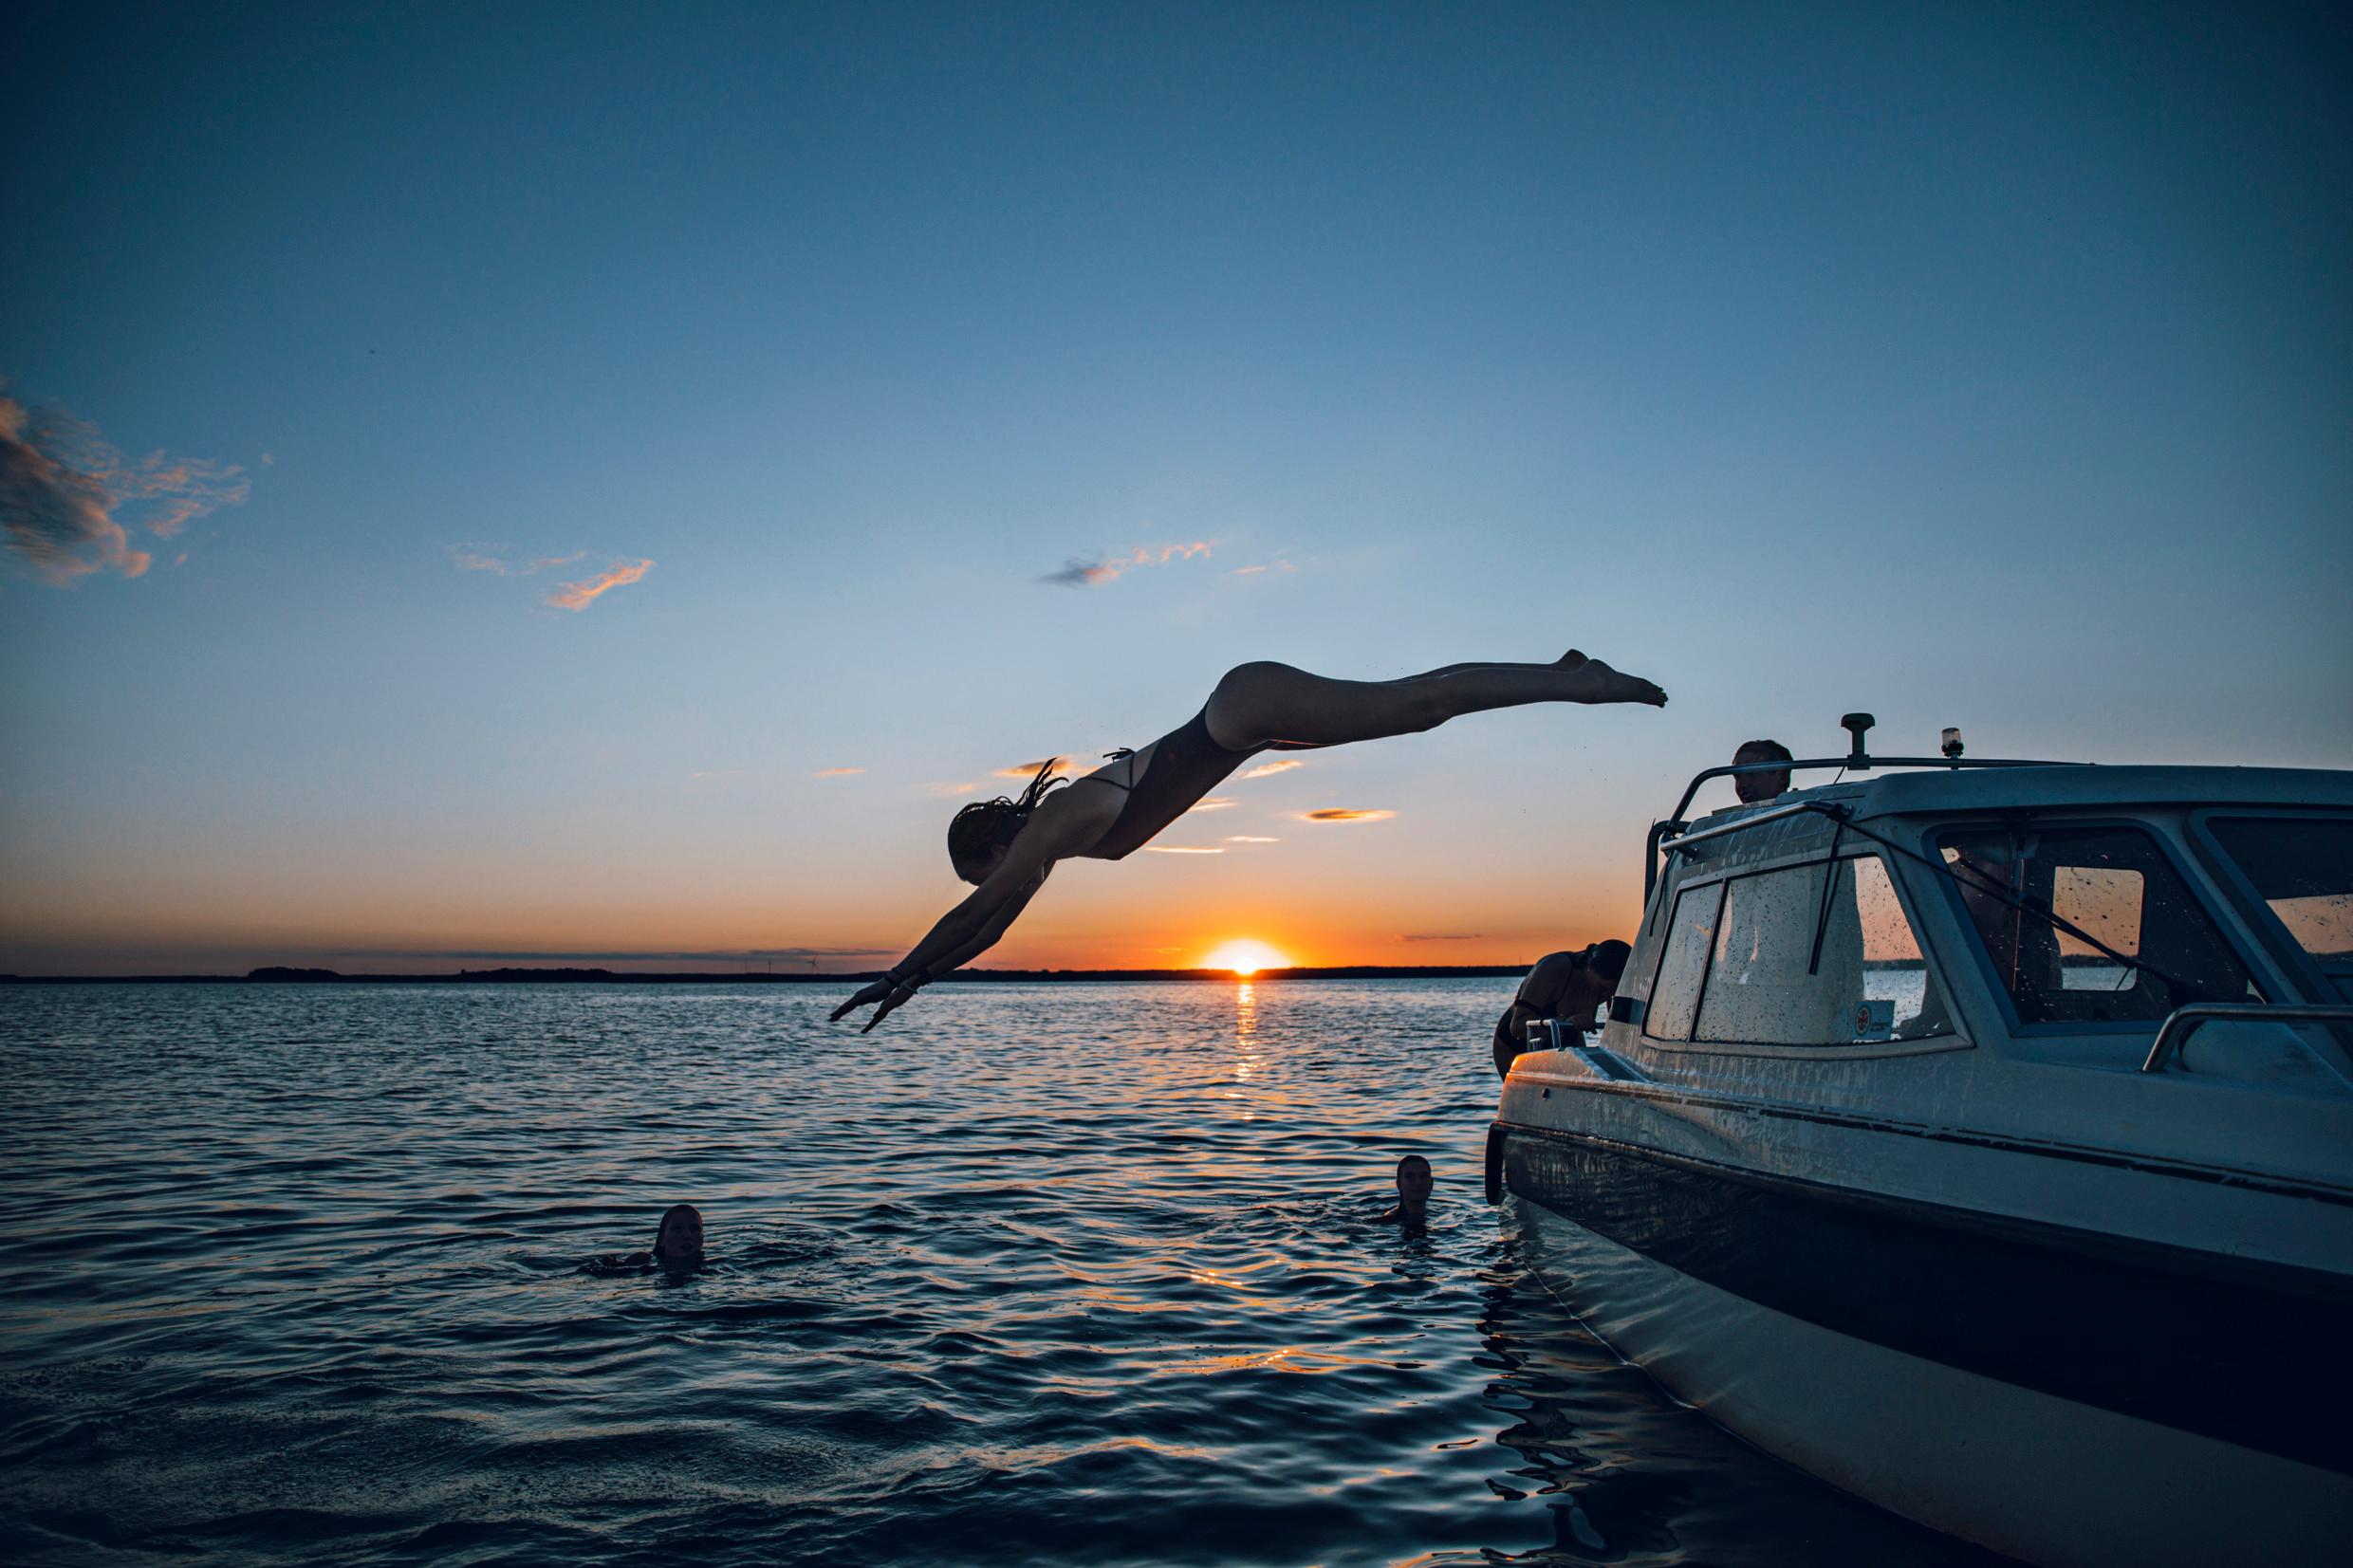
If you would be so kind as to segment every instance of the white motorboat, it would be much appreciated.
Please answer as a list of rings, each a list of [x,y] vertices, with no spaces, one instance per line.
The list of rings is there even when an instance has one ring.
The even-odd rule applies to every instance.
[[[2353,1550],[2353,772],[2006,763],[1867,754],[1868,715],[1849,715],[1850,753],[1794,765],[1840,778],[1688,822],[1681,820],[1706,779],[1788,765],[1707,770],[1651,836],[1643,925],[1602,1027],[1521,1055],[1506,1079],[1489,1146],[1489,1196],[1516,1204],[1542,1277],[1590,1327],[1677,1397],[1793,1467],[1924,1524],[2039,1564],[2343,1562]]]

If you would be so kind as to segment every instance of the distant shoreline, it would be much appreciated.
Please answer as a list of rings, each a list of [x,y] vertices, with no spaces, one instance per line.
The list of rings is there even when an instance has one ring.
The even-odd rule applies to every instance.
[[[506,984],[854,984],[880,978],[880,970],[828,972],[632,972],[595,968],[499,968],[431,974],[345,973],[324,969],[268,967],[241,975],[196,974],[112,976],[42,976],[0,974],[0,986],[195,984],[216,985],[387,984],[394,985]],[[1511,966],[1356,966],[1267,969],[1244,977],[1230,969],[1199,968],[1140,969],[964,969],[939,978],[936,983],[1131,983],[1147,982],[1254,983],[1306,980],[1411,979],[1516,979],[1528,972],[1529,965]]]

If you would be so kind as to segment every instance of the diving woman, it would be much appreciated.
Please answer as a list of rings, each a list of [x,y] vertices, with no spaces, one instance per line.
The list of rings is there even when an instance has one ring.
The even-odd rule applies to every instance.
[[[942,918],[901,962],[833,1012],[836,1022],[858,1006],[880,1004],[865,1028],[869,1030],[933,979],[956,969],[994,945],[1039,890],[1055,861],[1075,857],[1117,860],[1143,845],[1259,751],[1319,748],[1424,731],[1462,714],[1545,702],[1665,705],[1666,693],[1654,684],[1572,651],[1552,664],[1461,663],[1385,682],[1330,679],[1278,662],[1251,662],[1227,672],[1195,718],[1139,750],[1113,752],[1109,764],[1076,781],[1050,777],[1054,763],[1044,766],[1020,797],[966,804],[952,821],[947,844],[955,874],[977,889]]]

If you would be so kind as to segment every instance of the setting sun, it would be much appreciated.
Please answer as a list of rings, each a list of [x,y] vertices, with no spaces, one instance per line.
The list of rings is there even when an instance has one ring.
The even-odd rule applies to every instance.
[[[1201,968],[1230,969],[1238,975],[1251,975],[1262,969],[1290,968],[1291,960],[1259,941],[1239,939],[1226,943],[1202,960]]]

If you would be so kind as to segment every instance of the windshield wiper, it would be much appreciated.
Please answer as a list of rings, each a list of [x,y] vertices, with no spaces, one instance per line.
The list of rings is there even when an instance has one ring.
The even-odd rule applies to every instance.
[[[2007,889],[1973,867],[1967,868],[1972,881],[1963,883],[1959,869],[1856,824],[1848,809],[1829,802],[1806,802],[1806,808],[1830,817],[1843,827],[1937,872],[1960,887],[1971,888],[2078,940],[2126,969],[2151,977],[2166,987],[2170,1005],[2177,1007],[2191,1003],[2229,1000],[2144,961],[2121,952],[2040,902],[2011,895]]]

